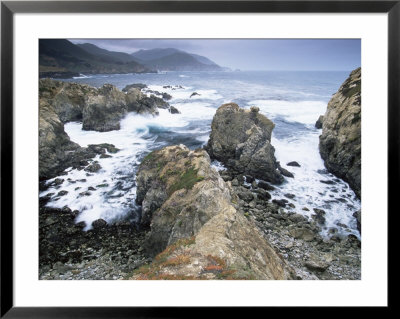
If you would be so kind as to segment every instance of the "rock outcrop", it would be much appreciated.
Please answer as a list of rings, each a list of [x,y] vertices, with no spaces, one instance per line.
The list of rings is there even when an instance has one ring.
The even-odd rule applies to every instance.
[[[211,168],[209,155],[203,150],[190,151],[187,147],[180,145],[167,147],[151,153],[142,161],[137,176],[137,202],[142,205],[143,213],[142,222],[150,225],[150,231],[145,240],[145,251],[152,256],[159,253],[150,265],[138,270],[132,278],[137,279],[216,279],[220,278],[243,279],[293,279],[292,270],[267,242],[253,222],[237,211],[232,202],[239,200],[232,197],[229,184],[225,183],[216,171]]]
[[[122,91],[118,90],[114,85],[106,84],[99,88],[95,88],[88,85],[68,82],[57,81],[49,79],[41,79],[39,82],[39,100],[44,101],[51,106],[63,124],[72,121],[82,121],[84,130],[93,130],[102,132],[120,129],[120,120],[129,112],[135,112],[139,114],[150,114],[154,116],[159,114],[158,109],[168,109],[171,113],[175,113],[179,112],[163,99],[153,95],[148,96],[141,92],[141,88],[147,87],[142,84],[134,84],[126,86]]]
[[[347,181],[358,197],[361,197],[361,67],[352,72],[329,102],[324,117],[322,131],[319,143],[319,148],[321,156],[325,160],[325,165],[329,171],[346,181]]]
[[[83,110],[83,121],[82,130],[93,130],[103,132],[120,129],[120,120],[127,114],[128,110],[125,94],[112,85],[106,84],[97,90],[97,94],[87,96],[86,104]]]
[[[82,113],[85,106],[87,97],[91,95],[97,95],[97,89],[88,85],[68,82],[57,81],[49,79],[41,79],[39,82],[39,97],[40,101],[46,100],[53,108],[60,120],[64,123],[71,121],[82,121]]]
[[[75,151],[81,147],[77,144],[72,142],[64,130],[64,125],[61,121],[51,105],[48,104],[45,100],[41,100],[39,107],[39,178],[42,180],[56,176],[61,171],[67,168],[68,163],[69,153]]]
[[[243,109],[233,102],[219,107],[213,119],[211,127],[212,129],[206,149],[210,156],[225,164],[230,169],[238,173],[242,173],[248,175],[274,183],[283,183],[282,170],[274,155],[275,150],[271,143],[271,134],[274,127],[274,123],[260,113],[258,107],[253,107],[249,110]]]
[[[91,91],[96,90],[88,86],[84,86],[56,81],[40,80],[42,84],[40,93],[39,106],[39,180],[42,181],[52,178],[60,174],[68,167],[89,169],[90,165],[89,161],[97,155],[104,156],[106,151],[113,154],[119,150],[110,144],[90,145],[84,148],[71,141],[64,129],[64,121],[73,120],[76,120],[79,110],[81,110],[84,97],[81,94],[83,89],[87,89]],[[62,122],[60,115],[64,118]]]
[[[158,115],[159,113],[158,109],[171,109],[169,103],[160,98],[153,95],[148,96],[141,92],[141,90],[137,88],[130,88],[126,94],[126,100],[129,113],[130,112],[135,112],[139,114],[147,114]]]

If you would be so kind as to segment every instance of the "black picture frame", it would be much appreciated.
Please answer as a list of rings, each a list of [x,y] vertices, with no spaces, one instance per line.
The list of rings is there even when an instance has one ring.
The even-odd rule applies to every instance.
[[[239,12],[254,13],[258,12],[277,13],[388,13],[388,19],[388,134],[388,212],[395,210],[396,190],[399,180],[399,150],[400,138],[399,133],[400,75],[400,1],[309,1],[279,1],[274,1],[1,1],[1,282],[1,318],[144,318],[171,318],[184,317],[189,318],[193,316],[193,309],[185,308],[140,308],[120,307],[116,308],[100,307],[78,308],[80,307],[58,308],[37,307],[31,308],[15,307],[13,301],[13,136],[13,21],[15,13],[124,13],[129,12],[144,13],[148,12],[171,13],[208,13]],[[224,315],[226,308],[211,309],[197,309],[195,313],[216,316]],[[241,309],[237,314],[244,313],[249,310]],[[388,227],[388,234],[393,234]],[[303,308],[294,311],[307,310]],[[390,308],[390,297],[388,302]]]

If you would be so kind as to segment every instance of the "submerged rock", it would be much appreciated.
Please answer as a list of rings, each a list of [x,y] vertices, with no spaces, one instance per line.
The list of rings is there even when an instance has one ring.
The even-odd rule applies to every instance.
[[[324,118],[323,128],[319,143],[320,156],[324,159],[325,165],[329,171],[348,182],[351,187],[360,199],[361,193],[361,67],[352,72],[329,102]]]
[[[248,175],[274,183],[279,183],[283,182],[283,178],[279,169],[279,165],[274,155],[275,150],[271,143],[271,134],[274,127],[274,123],[261,114],[258,108],[253,107],[249,110],[240,108],[237,104],[229,103],[219,107],[212,121],[212,129],[206,149],[210,156],[223,163],[229,168],[239,173]]]
[[[210,165],[210,158],[204,150],[191,151],[183,145],[167,147],[151,153],[142,161],[137,176],[137,202],[142,204],[146,222],[150,222],[150,230],[145,242],[145,250],[151,255],[159,254],[145,270],[139,270],[132,279],[216,279],[220,278],[243,279],[293,279],[292,270],[268,243],[253,222],[237,211],[232,204],[232,195],[229,186]]]

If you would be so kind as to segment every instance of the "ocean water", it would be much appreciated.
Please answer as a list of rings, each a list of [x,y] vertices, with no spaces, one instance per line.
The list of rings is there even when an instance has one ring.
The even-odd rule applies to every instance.
[[[47,206],[62,207],[66,205],[81,212],[76,222],[85,221],[89,230],[93,221],[99,218],[112,222],[121,218],[136,220],[140,209],[135,203],[136,190],[135,175],[141,159],[151,151],[169,145],[184,144],[192,149],[203,146],[208,140],[211,122],[217,108],[223,103],[234,102],[243,107],[258,106],[262,112],[276,124],[272,137],[272,143],[276,151],[275,155],[282,166],[294,174],[295,178],[288,178],[270,194],[277,199],[285,198],[296,207],[290,210],[310,217],[315,207],[326,211],[326,224],[321,235],[326,235],[331,227],[336,227],[342,235],[353,234],[360,237],[356,227],[356,221],[352,214],[360,208],[361,204],[348,184],[326,171],[318,150],[318,142],[321,130],[316,129],[314,125],[319,116],[325,113],[327,104],[330,99],[351,72],[269,72],[263,71],[241,72],[167,72],[156,74],[124,74],[83,76],[65,80],[99,87],[108,82],[122,89],[127,84],[144,83],[152,90],[169,93],[172,97],[169,103],[179,109],[182,114],[171,114],[165,110],[160,110],[160,115],[156,117],[139,115],[130,112],[122,121],[120,131],[105,132],[82,131],[82,123],[73,122],[65,124],[65,130],[72,140],[83,146],[90,144],[111,143],[121,150],[116,154],[111,154],[113,158],[97,159],[103,169],[89,177],[84,170],[69,169],[67,175],[61,176],[65,181],[58,190],[52,187],[40,194],[55,193]],[[302,167],[292,167],[285,165],[291,161],[297,161]],[[80,195],[90,187],[94,188],[89,196]],[[65,190],[69,193],[63,197],[56,194],[61,190]],[[293,199],[286,198],[287,193],[296,195]],[[220,163],[215,163],[216,168],[222,169]],[[199,95],[189,97],[196,91]]]

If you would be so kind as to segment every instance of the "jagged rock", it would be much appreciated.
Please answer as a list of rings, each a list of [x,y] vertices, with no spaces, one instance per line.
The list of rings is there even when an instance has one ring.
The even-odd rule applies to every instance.
[[[287,177],[294,178],[294,177],[293,173],[292,173],[284,168],[282,168],[278,163],[278,169],[282,175]]]
[[[120,129],[120,120],[127,114],[128,110],[127,104],[125,98],[125,94],[120,91],[114,86],[109,84],[106,84],[97,90],[97,95],[91,95],[87,97],[86,104],[83,110],[82,130],[93,130],[103,132]]]
[[[178,109],[173,106],[170,106],[169,111],[171,114],[179,114],[181,113]]]
[[[137,88],[130,88],[126,94],[126,100],[129,112],[135,112],[139,114],[147,114],[158,115],[159,113],[158,108],[165,109],[170,109],[170,105],[162,99],[157,97],[154,95],[150,95],[149,97],[143,93]]]
[[[193,92],[190,96],[190,98],[194,96],[200,96],[200,94],[196,92]]]
[[[69,152],[79,149],[79,145],[71,141],[64,130],[64,125],[60,120],[53,108],[46,100],[40,100],[39,107],[39,179],[42,180],[50,178],[56,175],[68,167]]]
[[[112,144],[92,145],[86,148],[82,148],[77,143],[72,142],[64,130],[64,125],[54,110],[53,104],[49,104],[48,99],[40,99],[39,104],[39,180],[46,180],[61,174],[66,168],[70,167],[77,168],[88,165],[88,160],[96,156],[96,154],[105,152],[104,147],[110,152],[114,152],[119,151]],[[54,180],[55,185],[59,185],[65,180],[61,179]]]
[[[324,116],[322,115],[321,114],[315,124],[315,127],[318,129],[322,129],[323,126]]]
[[[319,143],[320,156],[324,159],[325,165],[329,171],[346,181],[347,181],[359,198],[361,195],[361,67],[352,72],[333,97],[328,104],[327,110],[324,116],[323,128]]]
[[[274,183],[281,183],[283,178],[279,170],[279,164],[276,160],[274,154],[275,150],[270,142],[274,124],[263,115],[259,113],[259,108],[253,107],[249,110],[241,109],[237,104],[229,103],[219,107],[212,121],[212,129],[206,149],[210,156],[223,163],[229,168],[239,173],[248,175]]]
[[[58,116],[61,122],[65,123],[71,121],[82,121],[82,113],[85,106],[87,96],[92,95],[96,95],[97,89],[88,85],[69,82],[65,82],[48,79],[41,79],[39,82],[39,97],[40,101],[47,101],[48,104],[51,105],[54,111]]]
[[[211,279],[228,274],[234,278],[275,279],[289,279],[294,278],[291,270],[284,261],[265,240],[255,224],[237,211],[231,204],[233,194],[228,186],[211,166],[208,154],[203,150],[190,151],[187,147],[180,145],[167,147],[149,154],[141,163],[137,176],[137,192],[138,202],[142,204],[145,215],[152,211],[150,230],[145,242],[145,249],[150,256],[162,251],[149,267],[155,271],[152,278],[174,278],[178,276]],[[148,277],[150,272],[143,273],[139,271],[134,278]],[[149,202],[155,201],[152,209]],[[161,194],[164,200],[159,200]],[[166,259],[165,263],[159,262]]]

